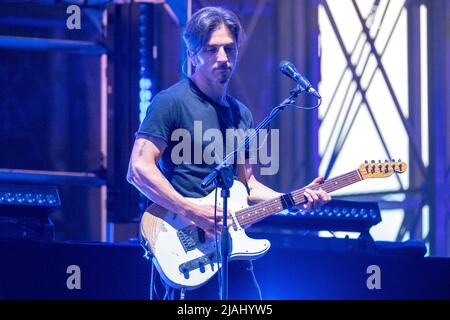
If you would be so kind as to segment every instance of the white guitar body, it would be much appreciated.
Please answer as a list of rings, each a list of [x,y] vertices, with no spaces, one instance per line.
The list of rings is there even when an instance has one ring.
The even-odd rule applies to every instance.
[[[194,289],[203,285],[216,274],[220,266],[220,259],[217,259],[216,250],[216,245],[214,237],[204,239],[201,235],[202,231],[194,226],[192,222],[183,217],[168,211],[153,203],[144,214],[141,221],[141,235],[152,254],[155,265],[163,279],[171,286],[177,288]],[[258,258],[265,254],[270,249],[270,241],[261,239],[252,239],[247,236],[244,230],[239,224],[234,214],[238,210],[248,207],[246,187],[240,181],[235,181],[230,191],[230,197],[228,201],[228,214],[234,222],[229,224],[229,230],[231,238],[231,252],[229,260],[250,260]],[[189,200],[201,204],[209,204],[214,205],[215,196],[213,192],[204,198],[190,198]],[[222,207],[222,200],[219,187],[218,194],[218,205]],[[220,247],[220,237],[218,243]]]
[[[153,257],[153,261],[165,282],[176,288],[194,289],[204,284],[216,274],[220,266],[214,238],[205,238],[204,232],[187,219],[170,212],[156,204],[148,207],[141,220],[141,235]],[[259,258],[269,250],[271,243],[267,240],[257,240],[247,237],[244,228],[282,210],[286,207],[297,205],[307,202],[304,193],[306,187],[293,191],[289,193],[257,204],[250,207],[247,202],[247,188],[240,182],[235,180],[228,201],[229,216],[233,220],[229,224],[229,230],[231,237],[231,252],[228,260],[243,259],[249,260]],[[308,187],[314,189],[321,188],[329,193],[365,179],[390,177],[393,173],[402,173],[406,171],[408,165],[402,161],[390,162],[386,160],[385,163],[366,162],[360,165],[358,169],[328,180],[319,185]],[[189,199],[196,203],[213,205],[215,201],[215,196],[214,192],[203,198]],[[218,204],[222,207],[222,198],[218,196]]]

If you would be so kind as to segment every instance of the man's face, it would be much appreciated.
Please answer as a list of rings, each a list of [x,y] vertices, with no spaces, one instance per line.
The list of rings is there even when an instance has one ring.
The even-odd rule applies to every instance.
[[[230,79],[234,70],[238,52],[235,41],[230,31],[225,25],[222,25],[214,31],[213,31],[208,42],[198,53],[195,60],[195,73],[200,73],[203,77],[212,82],[223,84],[226,84]]]

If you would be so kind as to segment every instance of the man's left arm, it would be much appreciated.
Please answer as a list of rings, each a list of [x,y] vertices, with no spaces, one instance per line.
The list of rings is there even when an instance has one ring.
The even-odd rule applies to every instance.
[[[256,203],[261,202],[266,200],[270,200],[282,195],[282,194],[266,186],[257,180],[253,173],[252,166],[249,162],[244,164],[238,164],[238,180],[247,186],[249,193],[248,200],[252,203]]]
[[[258,203],[266,200],[270,200],[282,195],[282,194],[266,186],[257,180],[253,173],[252,165],[247,162],[243,164],[238,165],[238,180],[245,184],[249,191],[248,200],[252,203]],[[308,201],[300,206],[301,209],[308,211],[314,210],[331,200],[331,196],[326,192],[320,188],[317,191],[306,187],[304,194]],[[322,184],[324,181],[324,177],[316,177],[308,186],[310,187]]]

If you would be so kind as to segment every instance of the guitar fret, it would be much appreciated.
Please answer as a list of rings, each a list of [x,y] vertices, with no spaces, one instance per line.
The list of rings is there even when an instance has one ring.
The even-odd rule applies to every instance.
[[[281,196],[274,199],[268,200],[247,208],[240,210],[235,213],[237,219],[240,225],[244,227],[257,222],[277,212],[279,212],[287,205],[283,196]],[[323,184],[308,188],[316,190],[320,188],[327,192],[331,192],[346,186],[362,180],[357,170],[350,172],[326,181]],[[291,193],[292,198],[296,206],[307,201],[307,200],[304,194],[306,187],[292,192]]]

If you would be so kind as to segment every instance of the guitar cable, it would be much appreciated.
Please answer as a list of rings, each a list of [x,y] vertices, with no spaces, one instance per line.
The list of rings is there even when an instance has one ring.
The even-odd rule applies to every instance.
[[[148,241],[143,237],[141,232],[140,231],[139,236],[140,240],[139,243],[141,247],[144,251],[144,255],[143,258],[150,261],[151,266],[150,277],[150,285],[149,296],[149,300],[154,300],[154,296],[153,293],[155,293],[158,300],[160,300],[160,297],[158,293],[156,288],[155,277],[155,266],[154,264],[152,255],[148,248]]]
[[[248,265],[247,270],[251,273],[253,282],[258,292],[259,298],[261,300],[263,300],[262,295],[261,289],[254,273],[254,269],[253,262],[252,260],[249,260],[249,267]]]
[[[152,300],[153,300],[153,293],[154,289],[156,291],[154,280],[155,280],[154,275],[154,265],[152,260],[151,263],[151,268],[150,285],[150,294],[149,299]]]

